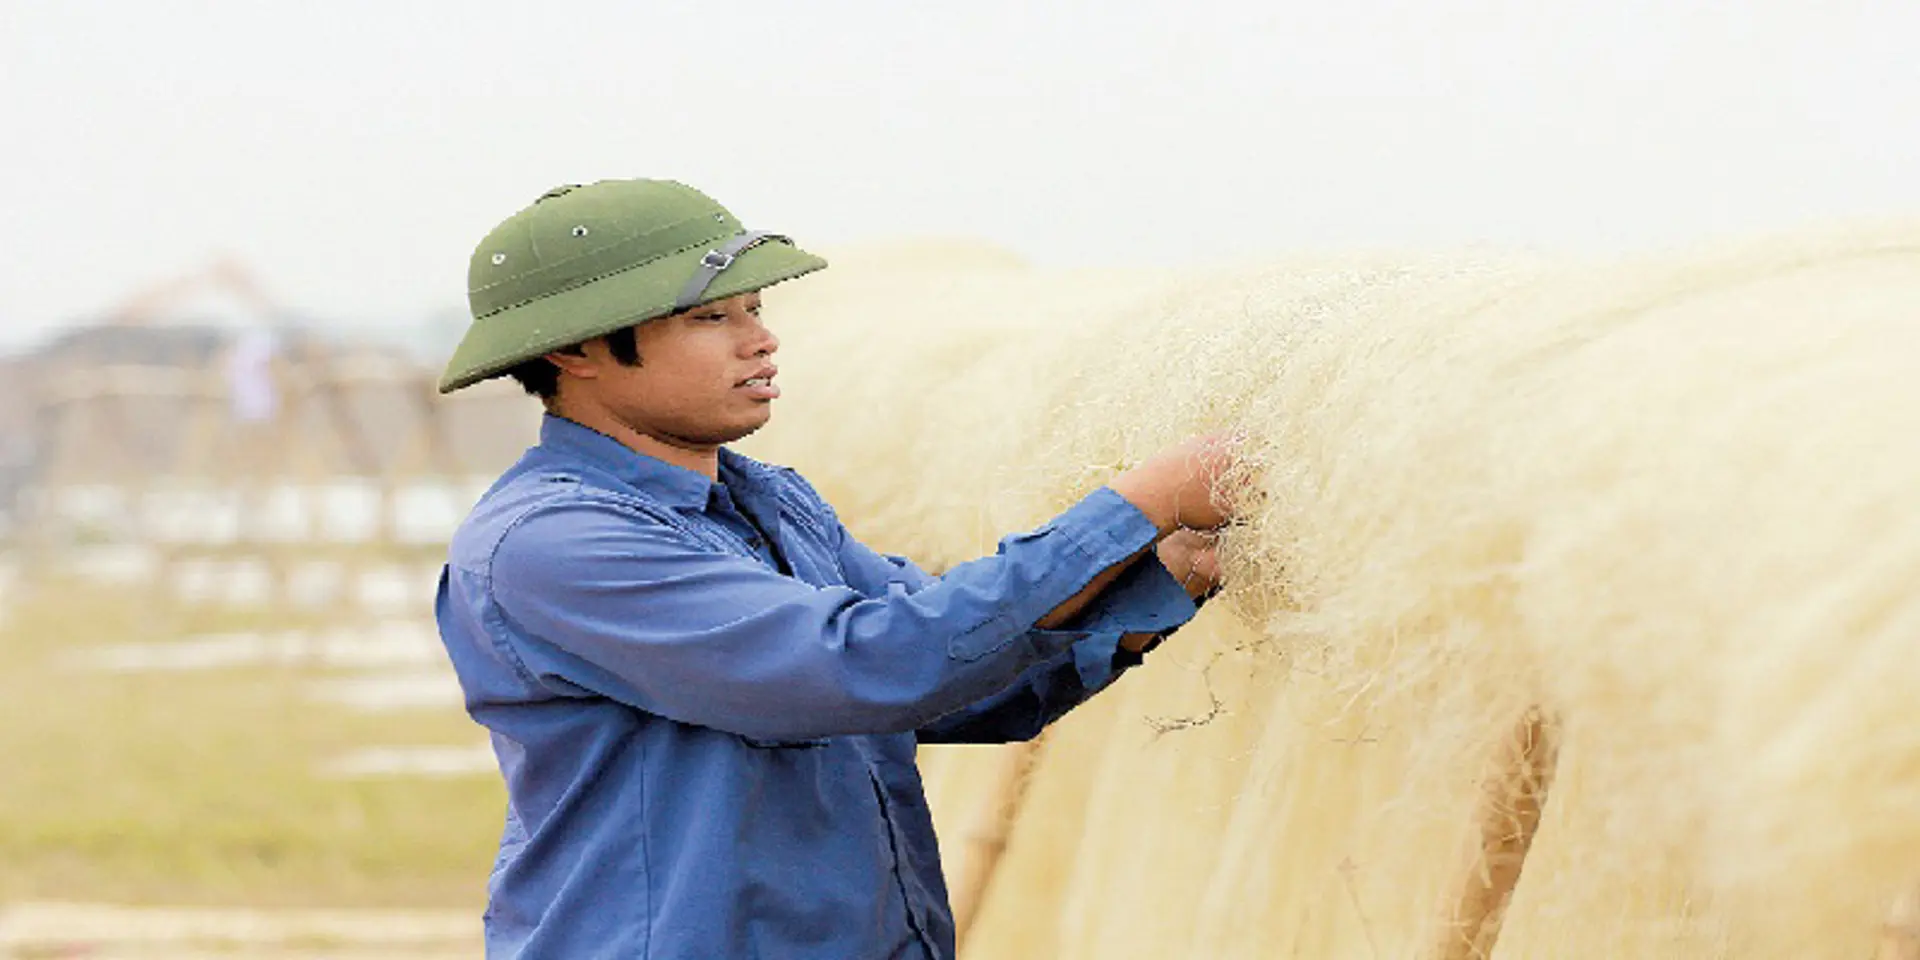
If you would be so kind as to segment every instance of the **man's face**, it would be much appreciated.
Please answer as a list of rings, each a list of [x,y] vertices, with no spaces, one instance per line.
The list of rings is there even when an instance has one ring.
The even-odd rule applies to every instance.
[[[585,344],[586,358],[573,358],[580,376],[564,389],[575,394],[568,399],[598,406],[634,431],[682,449],[709,448],[744,438],[768,422],[779,388],[771,382],[775,371],[771,358],[780,343],[760,320],[760,294],[747,293],[642,323],[635,329],[640,366],[619,365],[602,339]]]

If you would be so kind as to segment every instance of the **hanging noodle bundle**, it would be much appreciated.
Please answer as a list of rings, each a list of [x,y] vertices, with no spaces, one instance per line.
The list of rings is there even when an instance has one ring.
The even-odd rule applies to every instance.
[[[1432,954],[1481,846],[1475,824],[1518,722],[1548,717],[1559,754],[1545,815],[1499,936],[1498,955],[1516,957],[1857,957],[1871,955],[1889,909],[1920,880],[1920,227],[1901,225],[1784,237],[1632,261],[1576,262],[1498,255],[1313,257],[1204,271],[1032,270],[988,249],[934,245],[842,253],[826,274],[768,292],[788,398],[748,451],[805,472],[867,542],[937,567],[989,551],[997,537],[1038,523],[1140,458],[1195,432],[1235,427],[1248,435],[1241,518],[1223,544],[1231,589],[1149,663],[1050,732],[966,951],[970,957],[1406,957]],[[944,826],[981,801],[982,749],[927,752],[928,781]]]

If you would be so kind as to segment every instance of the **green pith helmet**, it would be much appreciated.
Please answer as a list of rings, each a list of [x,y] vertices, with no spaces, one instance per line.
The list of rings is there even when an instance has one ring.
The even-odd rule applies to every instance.
[[[492,230],[476,248],[469,267],[469,300],[473,321],[440,378],[439,392],[448,393],[500,374],[526,360],[648,320],[709,302],[756,290],[826,267],[826,260],[801,250],[783,236],[745,231],[734,215],[700,192],[677,182],[635,179],[554,188]]]

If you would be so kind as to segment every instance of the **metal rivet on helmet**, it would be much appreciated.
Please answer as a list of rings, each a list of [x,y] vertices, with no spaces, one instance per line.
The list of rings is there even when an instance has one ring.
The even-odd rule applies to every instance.
[[[579,238],[586,237],[589,232],[588,228],[583,225],[577,225],[573,227],[571,232],[574,237]]]
[[[491,262],[495,265],[499,265],[504,263],[506,259],[506,255],[503,253],[494,253],[491,258]]]

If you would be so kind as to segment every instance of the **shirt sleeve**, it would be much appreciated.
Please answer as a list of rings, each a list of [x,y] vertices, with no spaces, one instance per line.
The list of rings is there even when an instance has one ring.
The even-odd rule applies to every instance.
[[[1126,670],[1142,662],[1142,656],[1118,646],[1123,635],[1138,633],[1167,637],[1194,616],[1198,605],[1152,553],[1137,560],[1060,631],[1030,630],[1029,635],[1037,645],[1068,644],[1066,651],[1028,669],[1013,684],[918,729],[919,740],[929,743],[999,743],[1031,740],[1050,724],[1117,680]],[[883,594],[893,583],[910,590],[921,588],[935,579],[907,558],[875,552],[836,524],[842,566],[850,584],[866,595]]]
[[[1144,551],[1157,537],[1153,523],[1111,489],[1101,488],[1039,529],[1005,537],[994,555],[960,564],[937,578],[904,575],[872,596],[848,586],[814,587],[742,558],[710,550],[679,530],[615,501],[575,500],[539,506],[505,534],[490,563],[491,594],[501,622],[503,649],[528,678],[566,695],[580,691],[606,696],[673,720],[770,740],[797,740],[848,734],[909,732],[1006,688],[1031,667],[1069,652],[1084,630],[1034,631],[1032,625],[1106,569]]]
[[[1118,647],[1125,634],[1168,636],[1191,619],[1197,606],[1181,584],[1151,553],[1135,562],[1067,627],[1084,635],[1068,651],[1030,669],[1009,688],[920,728],[918,740],[928,743],[1001,743],[1032,740],[1051,724],[1110,685],[1128,669],[1141,663],[1141,655]]]

